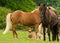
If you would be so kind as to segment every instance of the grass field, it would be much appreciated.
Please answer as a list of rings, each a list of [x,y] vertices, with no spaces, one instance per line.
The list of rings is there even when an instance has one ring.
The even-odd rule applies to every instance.
[[[48,39],[45,41],[38,39],[40,40],[34,39],[29,39],[27,36],[27,32],[25,31],[17,31],[18,35],[18,39],[14,39],[12,35],[12,31],[10,31],[6,34],[4,35],[2,34],[3,30],[0,30],[0,43],[56,43],[60,43],[60,40],[59,42],[55,41],[51,41],[49,42]]]

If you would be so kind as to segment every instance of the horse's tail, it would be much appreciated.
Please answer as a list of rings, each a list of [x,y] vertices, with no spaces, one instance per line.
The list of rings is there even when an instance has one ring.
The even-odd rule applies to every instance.
[[[6,34],[9,30],[11,27],[12,26],[10,17],[11,13],[9,13],[6,17],[6,28],[3,33],[4,34]]]

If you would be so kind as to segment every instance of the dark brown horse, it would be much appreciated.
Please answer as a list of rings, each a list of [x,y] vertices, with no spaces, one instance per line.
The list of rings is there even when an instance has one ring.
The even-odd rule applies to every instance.
[[[40,15],[41,19],[43,28],[43,32],[44,36],[43,34],[44,38],[44,42],[46,40],[45,36],[45,32],[46,28],[48,28],[47,30],[48,32],[49,40],[50,42],[50,30],[52,33],[52,39],[53,41],[57,39],[57,41],[59,41],[58,34],[58,16],[55,10],[52,10],[50,7],[46,8],[48,7],[44,4],[41,4],[39,9],[40,11],[40,13],[41,17]]]
[[[34,25],[35,26],[36,34],[38,31],[38,27],[41,22],[40,20],[40,16],[39,12],[40,14],[39,9],[35,9],[34,11],[30,12],[25,12],[18,10],[8,14],[6,17],[6,21],[7,25],[6,23],[6,28],[4,32],[3,33],[3,34],[7,34],[6,33],[11,27],[10,28],[12,22],[12,26],[13,36],[15,38],[19,37],[18,36],[16,32],[16,28],[18,24],[18,23],[22,23],[21,24],[29,26],[30,25]]]

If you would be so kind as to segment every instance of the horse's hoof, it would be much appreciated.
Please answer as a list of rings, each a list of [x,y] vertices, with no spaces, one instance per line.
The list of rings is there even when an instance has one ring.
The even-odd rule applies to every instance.
[[[59,41],[59,39],[56,40]]]
[[[44,41],[46,41],[45,38]]]
[[[18,37],[14,37],[14,39],[18,39]]]
[[[19,38],[14,38],[17,39]]]
[[[49,41],[51,41],[50,39]]]
[[[51,40],[54,41],[56,40]]]

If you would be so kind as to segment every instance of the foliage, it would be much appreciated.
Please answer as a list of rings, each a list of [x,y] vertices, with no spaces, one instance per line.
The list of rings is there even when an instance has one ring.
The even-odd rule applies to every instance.
[[[57,3],[57,4],[56,8],[59,14],[60,14],[60,0],[58,0]]]
[[[0,7],[0,28],[5,28],[6,16],[7,14],[11,12],[11,10],[7,8],[4,7]]]
[[[13,10],[18,10],[29,11],[33,10],[36,6],[36,4],[31,0],[0,0],[0,5],[3,6],[7,7]]]
[[[40,0],[36,1],[38,0],[32,0],[37,3],[35,4],[39,4],[43,3],[50,6],[56,6],[57,4],[57,0]]]

